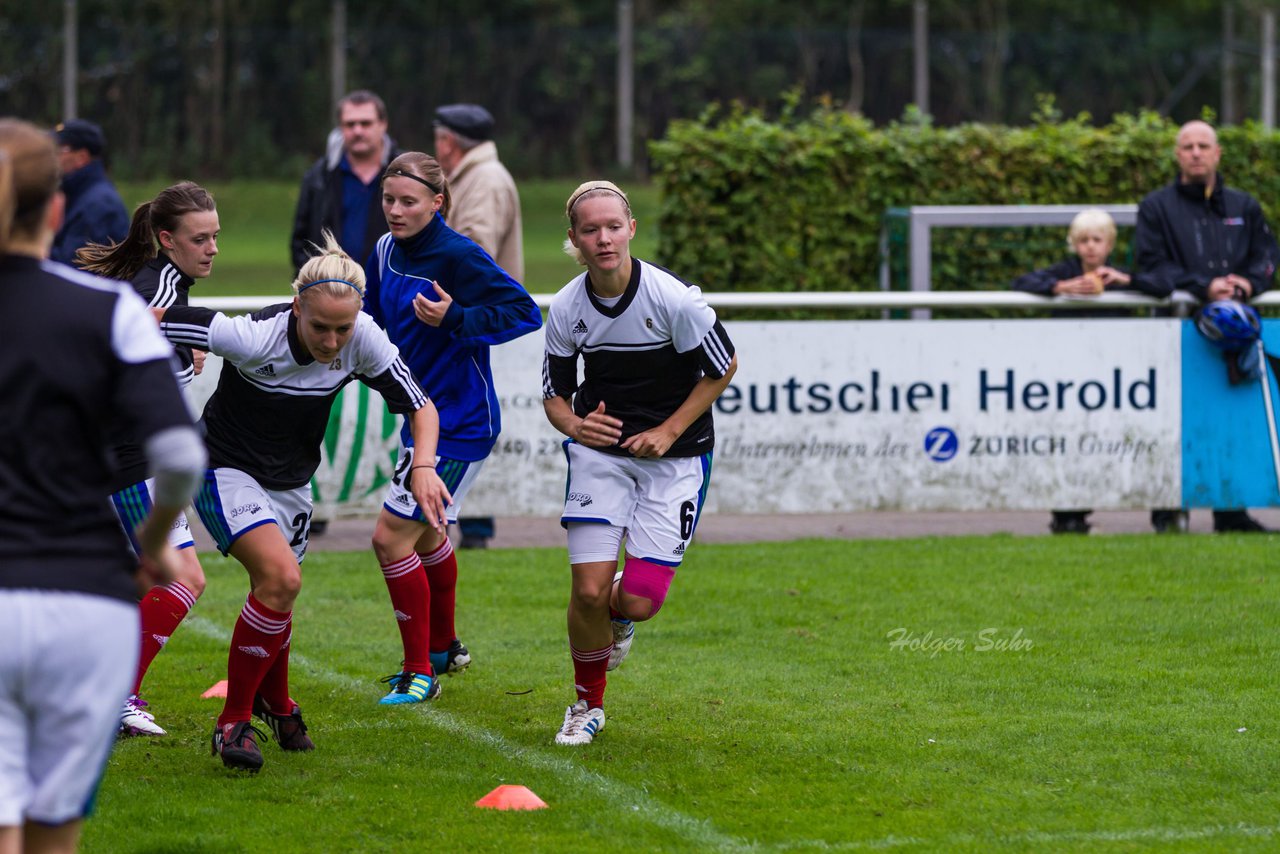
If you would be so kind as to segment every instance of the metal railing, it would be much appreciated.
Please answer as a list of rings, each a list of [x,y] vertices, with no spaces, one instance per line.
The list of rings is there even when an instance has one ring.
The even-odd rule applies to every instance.
[[[720,293],[704,292],[708,304],[717,309],[766,309],[866,310],[919,309],[959,310],[978,309],[1019,309],[1092,310],[1100,308],[1171,308],[1175,314],[1188,314],[1198,303],[1190,294],[1179,291],[1164,300],[1137,293],[1113,292],[1091,297],[1046,297],[1010,290],[988,291],[912,291],[908,292],[864,291],[788,293],[780,292]],[[289,295],[257,297],[206,297],[192,294],[192,304],[228,312],[251,311],[288,301]],[[1251,303],[1258,307],[1280,307],[1280,290],[1262,294]],[[533,298],[542,310],[550,306],[553,294],[533,294]]]

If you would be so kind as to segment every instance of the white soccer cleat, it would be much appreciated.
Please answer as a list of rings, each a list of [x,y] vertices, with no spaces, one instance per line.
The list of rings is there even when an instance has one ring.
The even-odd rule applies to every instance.
[[[605,727],[605,716],[602,708],[588,708],[585,700],[578,700],[575,704],[567,708],[563,725],[555,737],[555,743],[562,745],[583,745],[591,743],[595,736]]]
[[[164,736],[168,733],[155,722],[153,715],[146,711],[147,703],[136,695],[132,695],[125,701],[122,712],[119,733],[123,736]]]
[[[617,668],[625,659],[629,653],[633,641],[635,630],[634,621],[628,620],[611,619],[611,624],[613,635],[613,648],[610,654],[607,670],[611,671]]]

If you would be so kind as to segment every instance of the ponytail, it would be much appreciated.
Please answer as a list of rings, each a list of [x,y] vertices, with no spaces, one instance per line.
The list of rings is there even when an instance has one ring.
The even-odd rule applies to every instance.
[[[152,202],[148,201],[138,206],[134,213],[128,234],[122,242],[110,244],[91,243],[77,250],[75,258],[77,266],[89,272],[109,278],[129,281],[151,260],[157,256],[155,236],[152,230],[151,219]]]

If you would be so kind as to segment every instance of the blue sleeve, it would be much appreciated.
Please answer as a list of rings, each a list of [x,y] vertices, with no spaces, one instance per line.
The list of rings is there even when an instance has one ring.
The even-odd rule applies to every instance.
[[[382,313],[380,302],[380,267],[378,258],[381,241],[379,241],[365,263],[364,270],[366,278],[366,286],[363,310],[370,315],[381,328],[386,329],[386,323]]]
[[[525,289],[480,250],[461,259],[455,268],[451,291],[442,284],[454,300],[440,326],[455,339],[477,344],[499,345],[539,329],[542,324],[541,311]]]

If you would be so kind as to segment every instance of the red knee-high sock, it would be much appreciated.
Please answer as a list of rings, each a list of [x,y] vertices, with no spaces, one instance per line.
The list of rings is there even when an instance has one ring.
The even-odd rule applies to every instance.
[[[429,643],[433,613],[432,593],[419,556],[411,552],[408,556],[381,566],[401,635],[404,652],[404,671],[409,672],[431,674]]]
[[[289,627],[291,612],[279,612],[264,606],[250,593],[233,630],[228,660],[228,679],[227,696],[222,713],[218,719],[218,725],[250,720],[252,701],[260,686],[263,678],[277,657]]]
[[[195,594],[179,582],[174,582],[168,585],[153,587],[139,603],[141,630],[141,648],[138,667],[132,693],[138,694],[147,669],[194,604],[196,600]]]
[[[419,555],[425,570],[430,589],[430,651],[435,652],[447,652],[453,640],[457,637],[455,625],[456,588],[458,571],[456,556],[449,540],[445,538],[442,544],[430,554]]]
[[[288,678],[292,631],[292,621],[291,616],[284,632],[284,639],[279,652],[262,679],[257,693],[263,698],[270,710],[278,714],[290,714],[293,704],[289,694]]]
[[[606,685],[607,665],[613,648],[612,644],[595,650],[579,650],[571,644],[571,654],[573,659],[575,679],[575,689],[579,699],[586,700],[588,707],[594,708],[603,706],[603,698]]]

